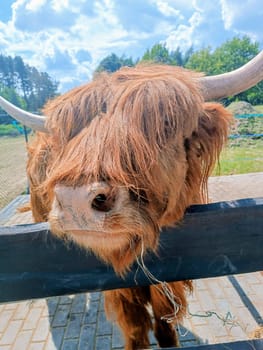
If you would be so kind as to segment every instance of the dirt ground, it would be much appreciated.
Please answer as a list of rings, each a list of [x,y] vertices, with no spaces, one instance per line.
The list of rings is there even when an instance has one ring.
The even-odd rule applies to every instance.
[[[1,137],[0,140],[0,209],[2,208],[18,195],[26,191],[27,184],[26,171],[26,167],[27,155],[25,139],[22,135],[21,137]]]

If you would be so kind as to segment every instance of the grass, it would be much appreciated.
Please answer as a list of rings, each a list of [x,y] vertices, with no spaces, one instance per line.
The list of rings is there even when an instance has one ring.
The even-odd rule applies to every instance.
[[[256,105],[258,106],[254,106],[254,107],[257,111],[259,113],[263,113],[263,105]]]
[[[7,124],[0,124],[0,134],[1,138],[3,136],[17,136],[21,135],[17,128],[13,125]]]
[[[254,118],[241,119],[237,119],[231,131],[232,134],[242,136],[239,138],[229,140],[227,148],[221,153],[220,161],[220,165],[214,170],[213,175],[224,175],[241,174],[255,172],[263,172],[263,138],[244,138],[244,135],[263,134],[263,118],[259,117],[252,117]],[[263,112],[263,106],[255,106],[258,110]]]
[[[220,166],[215,169],[213,175],[226,175],[241,174],[255,172],[263,172],[263,138],[255,140],[253,139],[242,139],[230,140],[227,147],[221,154],[220,161]]]

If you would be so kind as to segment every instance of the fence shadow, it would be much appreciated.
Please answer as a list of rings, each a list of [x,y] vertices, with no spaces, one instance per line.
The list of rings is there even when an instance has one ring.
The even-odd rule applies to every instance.
[[[113,350],[123,349],[124,343],[122,336],[117,326],[112,324],[106,320],[104,309],[103,293],[86,293],[69,296],[53,297],[46,299],[49,314],[50,326],[50,331],[52,338],[52,342],[56,349],[70,349],[89,350],[98,349],[102,350],[111,348]],[[185,327],[180,325],[178,330],[181,346],[184,347],[203,344],[207,344],[209,340],[202,339]],[[150,333],[150,340],[152,349],[159,349],[152,331]]]

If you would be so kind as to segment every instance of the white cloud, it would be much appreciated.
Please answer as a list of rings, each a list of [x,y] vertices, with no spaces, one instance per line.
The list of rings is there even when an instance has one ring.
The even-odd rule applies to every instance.
[[[65,9],[69,8],[69,0],[52,0],[51,5],[54,10],[54,11],[59,12],[64,10]]]
[[[46,0],[30,0],[32,1],[25,2],[25,7],[26,9],[34,12],[39,10],[46,4]]]
[[[181,12],[177,9],[169,5],[166,1],[160,0],[156,2],[156,4],[159,10],[163,15],[169,17],[167,16],[179,17],[181,19],[185,18],[181,15]]]
[[[137,58],[143,54],[145,50],[160,41],[165,42],[169,49],[173,50],[179,46],[184,50],[193,45],[195,49],[210,45],[215,47],[236,33],[249,33],[253,38],[260,39],[263,29],[262,12],[260,0],[215,0],[194,0],[190,1],[180,0],[84,0],[14,0],[12,7],[12,18],[7,22],[0,22],[0,52],[9,55],[21,55],[26,63],[36,66],[39,70],[45,70],[52,76],[62,82],[63,88],[67,88],[78,81],[85,81],[92,76],[92,72],[97,66],[101,59],[113,52],[119,55],[125,54]]]
[[[189,24],[191,25],[192,30],[196,29],[200,24],[203,20],[203,17],[200,12],[195,12],[189,20]]]
[[[233,20],[235,16],[236,8],[233,4],[234,3],[229,3],[228,1],[224,0],[220,0],[222,9],[222,18],[224,22],[224,25],[225,29],[229,30],[231,27],[233,23]],[[241,5],[239,2],[239,6]]]
[[[198,41],[196,37],[195,36],[195,31],[198,30],[198,26],[202,23],[203,19],[203,18],[200,12],[194,12],[193,14],[188,21],[188,25],[182,24],[179,25],[176,29],[177,30],[172,31],[166,39],[165,41],[167,45],[167,46],[170,50],[174,50],[178,47],[180,47],[180,49],[184,51],[188,49],[193,45],[196,44],[197,47],[198,45]]]
[[[202,4],[200,4],[199,5],[198,0],[192,0],[192,5],[194,9],[200,12],[204,12],[204,9],[202,8]]]
[[[226,30],[231,30],[237,34],[246,34],[250,36],[255,40],[259,40],[262,44],[263,20],[262,22],[263,14],[263,8],[261,2],[258,0],[245,0],[241,1],[237,0],[220,0],[222,11],[222,18],[224,22],[224,26]]]
[[[99,18],[107,24],[111,26],[118,26],[119,24],[118,18],[117,17],[114,12],[115,8],[115,5],[113,1],[109,0],[103,0],[101,1],[95,1],[94,4],[94,8],[95,12]]]

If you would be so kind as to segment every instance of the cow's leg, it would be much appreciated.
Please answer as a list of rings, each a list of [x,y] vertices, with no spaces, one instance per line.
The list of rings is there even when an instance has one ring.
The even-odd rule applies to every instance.
[[[151,318],[146,308],[149,298],[149,288],[147,287],[134,288],[110,291],[104,292],[105,300],[105,308],[108,318],[117,322],[123,333],[125,341],[125,350],[148,349],[150,345],[148,335],[150,329],[152,329],[152,325]]]
[[[174,323],[181,320],[184,313],[185,305],[185,299],[184,292],[183,288],[179,285],[181,282],[171,283],[169,288],[171,293],[175,297],[174,301],[180,305],[177,311],[174,309],[174,306],[169,299],[165,294],[160,285],[150,287],[151,303],[153,311],[155,321],[154,326],[154,333],[160,347],[173,347],[171,346],[180,347],[179,338],[177,332],[174,326]],[[176,318],[170,323],[165,320],[165,316],[173,315],[176,311]]]
[[[160,317],[155,314],[153,315],[155,316],[154,333],[160,347],[165,347],[163,348],[175,346],[176,347],[180,347],[180,344],[177,333],[172,323],[168,323],[165,321],[160,319]]]

